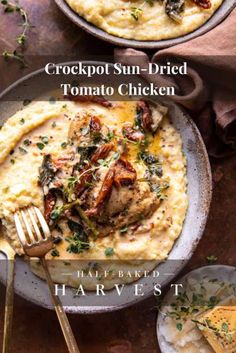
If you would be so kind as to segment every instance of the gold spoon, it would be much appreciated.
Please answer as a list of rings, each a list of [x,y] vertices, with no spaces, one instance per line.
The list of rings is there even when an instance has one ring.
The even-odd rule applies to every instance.
[[[13,309],[14,287],[14,274],[15,256],[15,252],[11,247],[6,239],[2,237],[0,237],[0,252],[1,252],[6,256],[7,260],[7,275],[5,305],[4,325],[3,340],[2,353],[8,353],[9,351],[11,335],[12,327]]]

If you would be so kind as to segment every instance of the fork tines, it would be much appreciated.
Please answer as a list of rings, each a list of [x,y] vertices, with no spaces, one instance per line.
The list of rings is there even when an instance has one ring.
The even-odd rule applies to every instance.
[[[49,240],[51,236],[49,228],[41,212],[37,207],[31,206],[32,207],[22,209],[15,213],[14,218],[17,232],[20,240],[23,246],[30,246],[39,244],[40,242]]]

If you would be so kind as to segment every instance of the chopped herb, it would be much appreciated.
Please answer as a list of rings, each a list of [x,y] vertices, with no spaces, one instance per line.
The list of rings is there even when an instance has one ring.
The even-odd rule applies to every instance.
[[[41,150],[43,150],[45,146],[45,144],[44,143],[40,143],[40,142],[35,145]]]
[[[51,251],[51,255],[54,257],[59,257],[60,255],[58,250],[56,249],[54,249]]]
[[[131,7],[131,16],[135,19],[133,20],[138,21],[143,12],[144,11],[140,8],[135,7]]]
[[[15,160],[13,159],[11,159],[10,162],[11,164],[15,164]]]
[[[120,229],[120,233],[126,233],[128,230],[128,228],[129,227],[125,226]]]
[[[226,336],[226,338],[227,342],[231,343],[233,339],[232,334],[229,334],[229,332]]]
[[[105,140],[107,141],[105,142],[110,142],[115,136],[113,132],[109,131],[106,136]]]
[[[105,249],[105,254],[107,257],[115,255],[114,254],[114,249],[110,247],[109,247]]]
[[[63,142],[62,144],[61,142],[61,148],[64,149],[67,147],[68,143],[67,142]]]
[[[19,147],[19,150],[22,155],[23,155],[27,154],[27,150],[21,147]]]
[[[61,107],[64,109],[68,108],[67,107],[67,104],[65,104]]]
[[[82,169],[83,165],[84,167],[85,161],[91,160],[90,159],[93,153],[96,149],[98,147],[94,146],[90,146],[82,147],[79,146],[77,149],[77,151],[80,155],[80,161],[77,167],[78,167],[78,170]]]
[[[68,243],[69,241],[69,247],[68,245],[67,251],[70,253],[78,254],[84,251],[84,250],[88,250],[90,248],[90,244],[86,235],[83,231],[82,233],[75,233],[72,237],[68,237],[65,239]]]
[[[54,121],[51,126],[53,127],[51,128],[55,128],[56,126],[56,122]]]
[[[158,177],[162,177],[163,173],[163,170],[161,164],[154,164],[156,165],[151,165],[148,169],[149,173],[152,175],[157,175]]]
[[[162,191],[163,191],[169,188],[169,186],[170,186],[168,182],[163,182],[162,184],[156,183],[157,184],[153,183],[150,183],[150,185],[151,191],[156,193],[159,198],[163,199]]]
[[[146,165],[150,165],[156,163],[160,162],[159,161],[157,157],[152,154],[149,153],[145,151],[141,151],[143,152],[140,152],[138,156],[139,158],[140,159],[144,161]]]
[[[77,182],[78,181],[76,177],[69,177],[68,180],[68,186],[69,188],[73,188]]]
[[[28,139],[25,139],[23,142],[23,143],[25,146],[29,146],[31,143],[32,142]]]
[[[177,323],[176,326],[177,330],[182,331],[183,327],[183,324],[181,323]]]
[[[63,207],[57,207],[52,211],[50,216],[51,220],[55,221],[58,220],[58,219],[64,210]]]
[[[23,125],[25,123],[25,119],[23,118],[21,119],[20,120],[20,124]]]
[[[158,158],[154,155],[145,151],[143,151],[138,154],[138,159],[141,160],[147,165],[148,169],[146,172],[146,179],[150,180],[151,178],[151,176],[155,175],[159,177],[162,177],[163,175],[163,171],[161,163],[160,163]]]
[[[44,144],[48,144],[49,140],[47,136],[43,136],[42,138],[41,136],[41,139]]]
[[[212,255],[211,255],[206,258],[209,264],[210,263],[211,264],[216,262],[218,259],[216,256]]]
[[[229,328],[227,323],[223,322],[225,323],[222,323],[221,329],[223,330],[221,331],[228,332]]]

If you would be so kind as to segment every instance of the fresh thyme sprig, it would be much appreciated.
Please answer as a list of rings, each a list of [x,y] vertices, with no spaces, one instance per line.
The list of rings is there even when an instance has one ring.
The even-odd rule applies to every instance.
[[[21,33],[16,37],[16,41],[18,45],[19,48],[17,48],[10,52],[6,50],[2,54],[5,60],[13,59],[19,61],[23,67],[26,67],[27,65],[25,61],[24,56],[20,51],[19,53],[19,49],[20,47],[22,49],[26,41],[27,37],[27,31],[29,30],[30,26],[27,13],[26,10],[21,7],[18,3],[14,3],[10,2],[7,0],[1,0],[1,3],[4,8],[4,12],[7,13],[18,13],[21,17],[22,21],[21,26],[23,29]]]
[[[5,60],[7,61],[11,59],[13,59],[18,61],[23,65],[21,66],[25,67],[27,66],[24,58],[24,55],[18,52],[16,51],[18,50],[14,50],[13,52],[4,51],[2,54]]]

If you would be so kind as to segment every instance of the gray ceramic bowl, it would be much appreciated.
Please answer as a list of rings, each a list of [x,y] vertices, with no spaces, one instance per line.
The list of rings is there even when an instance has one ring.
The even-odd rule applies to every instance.
[[[69,19],[84,30],[98,38],[119,46],[136,48],[143,49],[159,49],[168,47],[176,45],[197,37],[202,35],[212,29],[225,19],[224,18],[232,11],[236,4],[236,0],[225,0],[221,6],[211,18],[204,24],[196,30],[186,35],[172,39],[156,41],[145,41],[131,40],[122,38],[109,34],[101,29],[88,22],[72,10],[68,5],[65,0],[55,0],[56,4]]]
[[[210,205],[212,189],[210,165],[205,147],[199,132],[192,120],[176,105],[169,105],[169,115],[171,120],[176,128],[181,134],[183,142],[183,150],[187,157],[188,169],[187,167],[189,205],[184,225],[180,236],[169,255],[169,259],[173,260],[159,265],[158,270],[163,274],[157,281],[163,286],[170,282],[181,270],[192,255],[203,233],[207,218]],[[88,294],[86,297],[74,298],[74,294],[72,290],[68,289],[67,299],[62,301],[66,308],[67,312],[78,313],[90,313],[111,311],[123,308],[149,296],[153,294],[153,285],[156,279],[150,278],[143,278],[138,281],[143,285],[145,296],[136,298],[133,294],[133,286],[127,285],[124,290],[122,296],[117,296],[114,290],[107,291],[107,297],[101,297],[96,299],[92,293]],[[1,124],[10,116],[18,110],[22,108],[22,102],[26,99],[33,99],[53,90],[59,87],[60,79],[51,80],[51,77],[43,75],[43,70],[39,70],[16,82],[0,95]],[[46,283],[31,273],[27,264],[21,258],[17,258],[16,265],[15,291],[24,298],[41,306],[52,309],[52,306]],[[126,76],[116,76],[116,84],[128,82],[129,78]],[[134,77],[133,84],[144,83],[140,77]],[[4,281],[5,275],[3,270],[0,265],[0,280]],[[108,76],[107,80],[113,85],[114,81],[113,76]],[[93,65],[104,64],[94,62]],[[0,260],[4,258],[0,253]],[[90,61],[85,64],[92,64]],[[12,100],[17,98],[17,102]],[[70,305],[67,304],[69,300]]]

